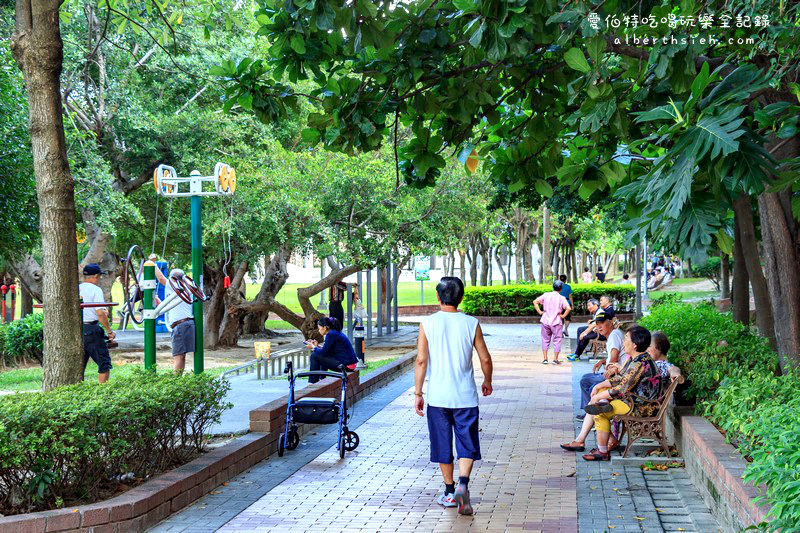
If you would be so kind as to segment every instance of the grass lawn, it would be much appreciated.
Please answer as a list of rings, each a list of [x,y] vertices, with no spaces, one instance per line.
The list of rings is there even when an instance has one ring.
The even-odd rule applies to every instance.
[[[0,373],[0,390],[15,391],[28,391],[41,390],[42,384],[42,367],[31,367],[33,368],[15,369]],[[135,368],[143,368],[142,364],[133,363],[125,364],[116,363],[110,374],[110,380],[119,379],[132,374]],[[85,378],[89,381],[95,381],[97,378],[97,365],[92,361],[90,361],[85,372]],[[217,376],[234,366],[225,366],[206,369],[205,373],[212,376]],[[171,368],[163,367],[158,368],[158,372],[171,372]]]
[[[700,298],[708,299],[712,297],[719,298],[721,293],[718,291],[654,291],[649,293],[649,297],[652,299],[658,299],[668,295],[678,295],[684,300]]]

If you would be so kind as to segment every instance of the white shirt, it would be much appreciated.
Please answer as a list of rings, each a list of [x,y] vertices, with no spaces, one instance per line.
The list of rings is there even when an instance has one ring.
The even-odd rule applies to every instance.
[[[428,380],[427,402],[430,406],[449,408],[466,408],[478,406],[478,395],[474,377],[473,358],[473,346],[478,320],[461,312],[453,313],[440,311],[423,319],[422,325],[429,346]]]
[[[175,307],[166,312],[165,323],[170,326],[176,322],[185,318],[189,318],[193,317],[193,312],[192,305],[186,303],[178,297],[177,298],[180,303]],[[175,293],[170,284],[168,278],[165,288],[165,302]]]
[[[611,361],[611,353],[613,349],[618,349],[618,360],[619,364],[623,365],[624,347],[624,333],[619,328],[615,328],[609,336],[606,343],[607,358],[606,362],[607,366]]]
[[[101,303],[105,302],[103,291],[99,286],[89,282],[83,282],[79,284],[79,293],[83,300],[83,303]],[[97,312],[97,308],[82,308],[82,319],[84,323],[93,322],[99,320]]]

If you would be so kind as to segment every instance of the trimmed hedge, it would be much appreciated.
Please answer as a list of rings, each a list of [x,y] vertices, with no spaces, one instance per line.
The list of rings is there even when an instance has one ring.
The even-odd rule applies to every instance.
[[[765,339],[755,334],[748,328],[733,321],[730,314],[720,314],[710,305],[667,304],[656,307],[641,323],[648,328],[663,330],[671,341],[670,360],[682,368],[692,382],[689,391],[696,396],[700,411],[726,433],[727,439],[736,445],[741,453],[752,460],[745,471],[744,479],[766,487],[765,500],[771,504],[767,529],[774,531],[796,531],[800,520],[800,394],[800,379],[796,372],[778,376],[778,358]]]
[[[118,480],[134,477],[142,479],[190,460],[202,450],[205,442],[204,432],[231,406],[223,401],[230,386],[228,382],[202,375],[185,374],[181,376],[141,370],[132,376],[103,384],[83,383],[39,393],[21,393],[0,398],[0,514],[10,514],[56,508],[75,502],[95,501],[117,486]]]
[[[537,315],[533,302],[537,297],[552,290],[552,284],[521,284],[517,285],[466,287],[462,310],[468,314],[478,316],[533,316]],[[631,312],[635,302],[635,288],[630,285],[593,283],[571,285],[573,290],[573,299],[575,306],[574,314],[589,314],[586,306],[589,299],[607,295],[611,297],[617,312]]]
[[[32,360],[42,364],[43,356],[43,315],[31,313],[25,317],[12,322],[4,327],[4,342],[2,347],[4,359],[9,362],[14,361]]]

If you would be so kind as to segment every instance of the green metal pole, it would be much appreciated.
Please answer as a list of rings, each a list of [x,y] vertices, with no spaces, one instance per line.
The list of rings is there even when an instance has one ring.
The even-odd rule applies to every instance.
[[[191,230],[192,252],[192,271],[195,282],[202,287],[203,265],[202,235],[201,202],[201,196],[191,196]],[[203,302],[199,301],[195,301],[193,305],[193,311],[195,327],[196,344],[194,354],[194,374],[202,374],[204,370],[203,325]]]
[[[145,318],[144,321],[144,333],[145,345],[144,360],[146,369],[154,368],[156,364],[156,317],[148,318],[148,311],[154,310],[155,276],[155,269],[156,265],[153,261],[147,260],[144,265],[143,276],[144,285],[143,290],[143,301]]]

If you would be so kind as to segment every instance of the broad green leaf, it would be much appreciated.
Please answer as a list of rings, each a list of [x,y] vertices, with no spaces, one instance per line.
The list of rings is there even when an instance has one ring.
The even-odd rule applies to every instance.
[[[534,182],[534,186],[537,192],[541,195],[548,198],[552,197],[554,191],[551,185],[547,181],[543,180],[537,180]]]
[[[733,252],[733,247],[734,243],[733,239],[724,229],[720,229],[715,235],[718,247],[724,254],[731,255]]]
[[[570,48],[564,55],[564,59],[568,66],[575,70],[583,73],[587,73],[591,71],[591,69],[582,51],[577,48]]]
[[[305,42],[303,36],[299,34],[293,34],[290,40],[290,44],[292,49],[299,54],[305,54],[306,52]]]
[[[310,143],[314,143],[318,142],[321,137],[321,135],[319,131],[315,129],[311,128],[307,128],[301,131],[301,135],[302,141]]]
[[[587,49],[590,57],[597,67],[601,63],[602,55],[606,47],[606,43],[604,38],[602,34],[598,34],[591,39],[588,44]]]

